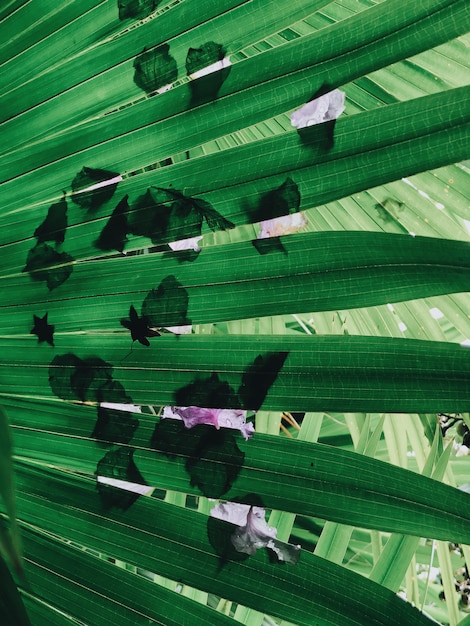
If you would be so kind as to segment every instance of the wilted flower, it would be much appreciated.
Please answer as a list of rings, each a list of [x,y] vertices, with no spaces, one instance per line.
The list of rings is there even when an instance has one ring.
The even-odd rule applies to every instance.
[[[254,427],[252,423],[246,423],[246,411],[235,409],[223,409],[203,408],[194,406],[182,407],[166,406],[163,411],[162,418],[182,419],[186,428],[191,428],[199,424],[208,424],[214,426],[218,429],[221,427],[224,428],[239,429],[246,441],[250,438],[254,432]]]
[[[317,124],[337,119],[345,109],[344,103],[345,93],[337,89],[328,93],[307,103],[299,109],[292,113],[290,117],[292,126],[298,129],[305,128]]]
[[[194,250],[195,252],[199,252],[200,250],[198,243],[202,238],[202,236],[198,236],[184,239],[174,242],[168,244],[173,251],[189,250],[190,249]]]
[[[167,330],[173,333],[174,334],[191,334],[192,332],[192,325],[183,325],[181,326],[177,326],[163,327]]]
[[[231,542],[237,551],[251,555],[255,554],[257,549],[266,547],[274,551],[279,560],[294,564],[298,561],[300,554],[300,547],[276,540],[277,529],[266,524],[264,508],[232,502],[218,504],[211,509],[210,516],[229,522],[239,527],[231,536]]]
[[[306,226],[308,222],[303,212],[298,212],[260,222],[261,230],[258,235],[258,239],[262,239],[272,237],[276,237],[291,234]]]

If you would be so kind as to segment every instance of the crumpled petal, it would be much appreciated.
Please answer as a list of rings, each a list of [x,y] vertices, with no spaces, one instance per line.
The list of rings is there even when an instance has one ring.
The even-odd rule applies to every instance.
[[[173,333],[174,334],[191,334],[192,332],[192,325],[183,325],[181,326],[177,326],[163,327],[167,330]]]
[[[239,430],[247,441],[255,431],[253,423],[246,423],[246,411],[235,409],[223,409],[203,408],[195,406],[184,407],[166,406],[163,411],[162,418],[182,419],[186,428],[191,428],[199,424],[208,424],[213,426],[218,429],[221,427]]]
[[[292,113],[290,117],[292,126],[298,129],[305,128],[317,124],[337,119],[343,112],[345,108],[344,103],[345,93],[336,89],[307,103],[299,109]]]
[[[234,524],[238,527],[231,536],[231,542],[238,552],[253,555],[257,549],[266,547],[274,551],[279,560],[294,564],[298,561],[300,554],[300,547],[280,541],[276,539],[277,528],[268,526],[265,519],[265,508],[232,502],[216,504],[210,511],[211,516]]]
[[[260,222],[261,229],[257,238],[262,239],[272,237],[276,237],[294,233],[307,225],[307,219],[305,216],[304,212],[297,212],[292,214],[287,215]]]
[[[168,244],[173,251],[178,251],[191,249],[196,252],[200,252],[200,247],[197,243],[204,237],[200,236],[190,237],[192,238],[183,239],[178,241],[172,242]]]

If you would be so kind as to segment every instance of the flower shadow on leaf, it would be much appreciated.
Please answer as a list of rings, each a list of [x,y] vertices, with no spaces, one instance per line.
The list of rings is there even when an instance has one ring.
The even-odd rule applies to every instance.
[[[72,182],[72,193],[71,198],[73,202],[84,209],[95,210],[112,198],[119,182],[122,179],[118,173],[98,168],[91,168],[84,166],[80,172],[75,176]]]
[[[227,492],[235,481],[243,465],[245,455],[239,448],[232,432],[227,429],[216,430],[208,425],[200,424],[188,430],[181,421],[164,419],[156,425],[151,441],[151,447],[157,452],[163,453],[170,458],[184,458],[186,470],[190,477],[191,486],[198,487],[203,495],[210,498],[219,498]]]
[[[176,60],[169,54],[170,46],[166,43],[154,48],[143,52],[137,56],[134,62],[135,73],[134,76],[134,81],[136,85],[147,93],[151,93],[165,86],[174,82],[178,76],[178,70]]]
[[[49,290],[51,291],[59,286],[67,280],[73,271],[73,257],[66,253],[57,251],[46,243],[42,242],[35,245],[28,253],[26,265],[22,271],[30,274],[31,279],[38,281],[45,281]]]
[[[157,7],[161,0],[118,0],[119,18],[121,20],[128,18],[142,19],[150,15]]]
[[[178,326],[190,325],[191,321],[187,316],[189,300],[189,295],[187,290],[173,275],[169,275],[162,280],[157,289],[152,289],[147,295],[142,305],[142,317],[146,319],[151,327]]]
[[[107,452],[103,458],[97,463],[96,476],[100,476],[143,485],[147,484],[137,468],[133,459],[134,449],[123,447]],[[96,485],[102,504],[105,509],[115,507],[125,511],[141,496],[137,493],[123,489],[97,481]]]

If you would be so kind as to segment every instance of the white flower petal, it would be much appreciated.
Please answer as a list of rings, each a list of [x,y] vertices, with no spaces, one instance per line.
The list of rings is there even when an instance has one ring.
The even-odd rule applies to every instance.
[[[168,244],[172,250],[177,251],[186,250],[191,249],[197,252],[201,250],[198,243],[202,238],[202,236],[197,236],[195,237],[189,238],[172,242]]]
[[[307,103],[299,109],[292,113],[290,117],[292,126],[298,129],[305,128],[317,124],[337,119],[345,109],[344,103],[345,93],[336,89]]]
[[[307,225],[307,219],[305,216],[304,212],[298,212],[287,215],[260,222],[261,231],[258,235],[258,239],[281,236],[294,233]]]

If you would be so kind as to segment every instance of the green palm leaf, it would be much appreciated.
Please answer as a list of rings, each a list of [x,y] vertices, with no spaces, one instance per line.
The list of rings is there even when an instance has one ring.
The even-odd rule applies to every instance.
[[[461,444],[470,441],[468,280],[470,228],[468,166],[469,113],[468,60],[470,13],[466,0],[355,0],[275,2],[271,0],[75,0],[59,6],[49,0],[7,0],[0,8],[0,201],[0,398],[12,425],[16,459],[17,508],[12,499],[11,456],[5,444],[1,525],[22,528],[25,577],[15,587],[8,574],[0,605],[2,624],[28,624],[38,625],[166,624],[359,624],[426,624],[430,616],[452,626],[465,616],[465,591],[453,592],[468,574],[470,458]],[[229,539],[234,527],[210,517],[210,497],[264,505],[278,528],[278,538],[303,546],[298,564],[279,563],[266,548],[250,556],[235,551]],[[258,432],[248,441],[230,429],[185,428],[182,422],[160,418],[161,407],[175,405],[248,410]],[[292,110],[336,88],[345,89],[347,110],[339,119],[295,131],[288,117]],[[258,240],[258,223],[301,212],[307,232]],[[95,481],[98,474],[148,486],[143,496]],[[174,252],[168,243],[201,235],[200,249]],[[431,565],[440,567],[442,586],[421,576]],[[192,324],[192,334],[174,337],[165,328]],[[218,70],[198,78],[193,73],[217,62]],[[460,446],[442,449],[451,434]],[[396,597],[397,589],[423,613]],[[451,556],[444,542],[460,545]],[[447,603],[438,606],[441,587]]]

